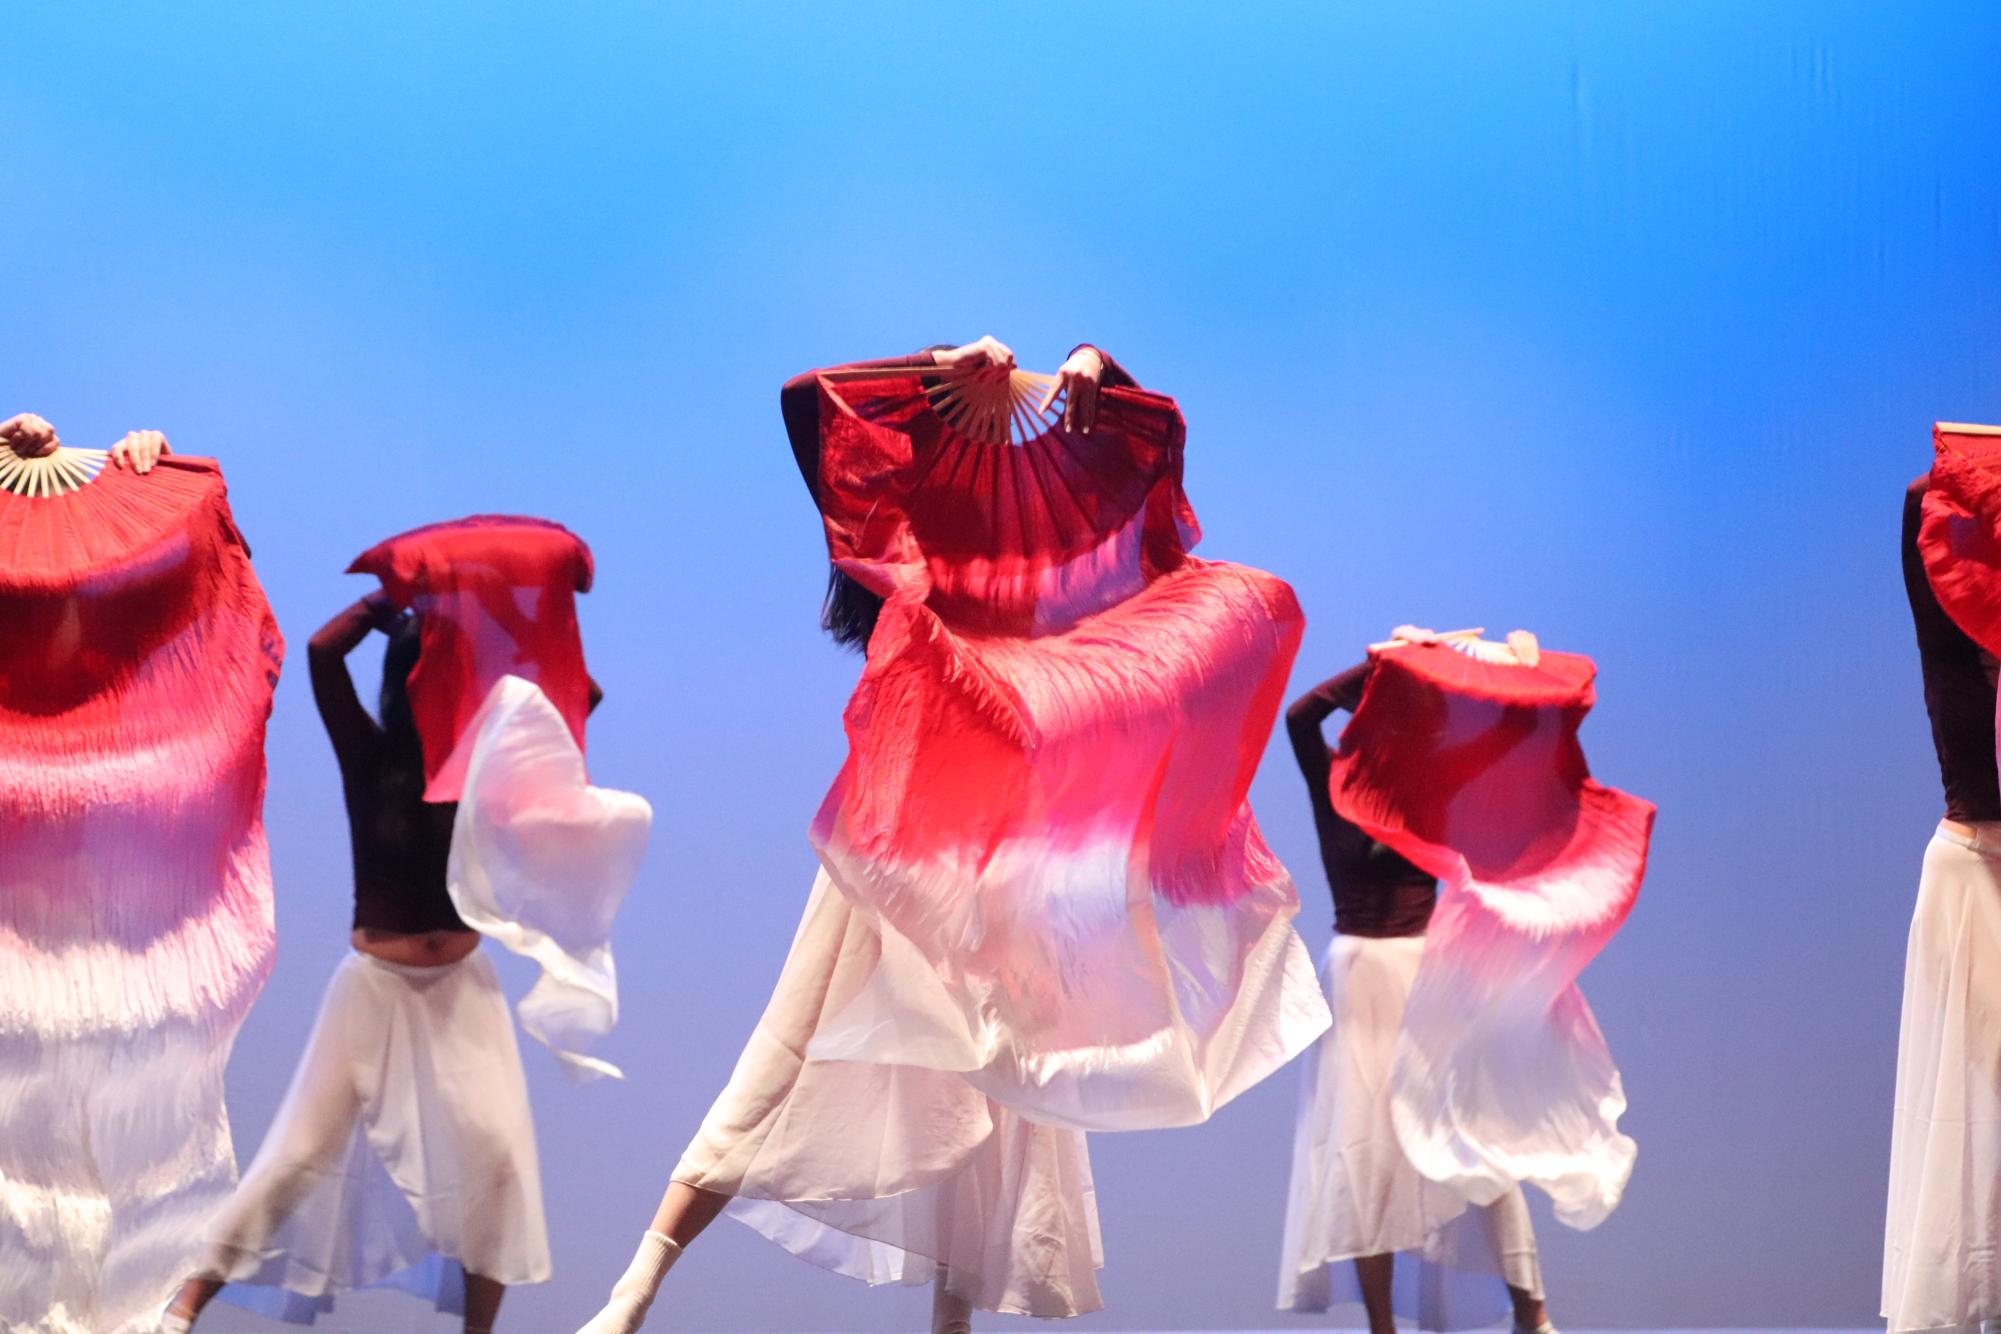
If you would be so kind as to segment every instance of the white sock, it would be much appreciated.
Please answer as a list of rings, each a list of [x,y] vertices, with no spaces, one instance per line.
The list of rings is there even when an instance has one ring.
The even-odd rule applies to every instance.
[[[971,1305],[966,1299],[948,1293],[945,1273],[942,1269],[934,1281],[934,1296],[931,1334],[971,1334]]]
[[[663,1234],[649,1230],[644,1235],[631,1265],[614,1286],[608,1304],[577,1334],[634,1334],[640,1328],[666,1274],[683,1249]]]
[[[1532,1329],[1527,1328],[1518,1322],[1513,1325],[1515,1334],[1559,1334],[1552,1322],[1545,1317],[1541,1323]]]
[[[162,1334],[189,1334],[193,1327],[193,1319],[170,1308],[163,1316],[159,1327]]]

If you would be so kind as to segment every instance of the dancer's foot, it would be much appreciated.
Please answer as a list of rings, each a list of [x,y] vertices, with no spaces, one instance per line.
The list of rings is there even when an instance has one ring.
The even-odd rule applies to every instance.
[[[941,1271],[935,1283],[931,1334],[972,1334],[971,1305],[966,1299],[949,1293],[946,1287],[945,1274]]]
[[[578,1334],[633,1334],[640,1329],[664,1277],[681,1252],[681,1247],[659,1232],[647,1231],[627,1272],[618,1280],[606,1305]]]

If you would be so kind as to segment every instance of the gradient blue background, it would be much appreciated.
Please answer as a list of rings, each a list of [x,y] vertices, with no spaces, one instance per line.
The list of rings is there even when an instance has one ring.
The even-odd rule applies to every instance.
[[[1865,1325],[1874,1320],[1903,933],[1938,790],[1895,553],[1901,484],[1926,465],[1932,419],[2001,420],[2000,17],[1991,5],[1266,6],[1224,18],[1224,6],[64,5],[16,0],[0,11],[0,412],[42,411],[77,445],[157,426],[183,451],[218,455],[293,653],[272,724],[269,812],[283,952],[231,1067],[231,1106],[246,1159],[266,1128],[345,936],[349,892],[336,775],[306,688],[305,638],[366,584],[339,570],[383,534],[473,510],[544,513],[588,537],[602,574],[583,611],[592,666],[610,694],[591,731],[595,775],[655,801],[656,844],[620,925],[625,1084],[575,1088],[529,1049],[558,1277],[512,1295],[502,1328],[567,1332],[597,1306],[767,995],[812,874],[804,828],[844,750],[837,715],[858,667],[815,629],[824,550],[775,412],[782,378],[807,366],[995,332],[1042,370],[1088,338],[1182,401],[1190,426],[1188,483],[1215,555],[1274,569],[1295,583],[1311,618],[1295,687],[1344,667],[1394,622],[1531,628],[1603,669],[1586,743],[1599,776],[1660,804],[1654,864],[1635,916],[1584,983],[1624,1070],[1641,1157],[1623,1208],[1593,1234],[1542,1229],[1552,1311],[1566,1326]],[[1288,1070],[1196,1130],[1095,1139],[1111,1309],[1073,1329],[1315,1327],[1271,1313],[1296,1075]],[[828,1277],[722,1221],[676,1273],[653,1327],[690,1330],[886,1330],[920,1325],[926,1299]],[[1254,795],[1267,832],[1302,884],[1302,931],[1317,951],[1330,922],[1300,781],[1276,738]],[[443,1327],[394,1302],[368,1328]]]

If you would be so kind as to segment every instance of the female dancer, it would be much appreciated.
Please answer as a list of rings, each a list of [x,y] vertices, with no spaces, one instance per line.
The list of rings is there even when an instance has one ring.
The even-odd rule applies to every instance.
[[[1335,935],[1326,954],[1322,975],[1335,1026],[1305,1058],[1278,1302],[1281,1309],[1317,1312],[1360,1295],[1373,1334],[1394,1334],[1396,1305],[1430,1329],[1456,1329],[1484,1324],[1496,1313],[1480,1292],[1505,1283],[1517,1331],[1549,1332],[1527,1202],[1517,1186],[1491,1206],[1469,1208],[1461,1195],[1418,1174],[1398,1143],[1389,1106],[1393,1060],[1436,895],[1437,880],[1344,818],[1332,805],[1332,757],[1322,726],[1334,712],[1357,710],[1374,664],[1367,660],[1307,691],[1286,710],[1287,733],[1309,792],[1324,867],[1335,903]],[[1393,1284],[1396,1252],[1408,1252],[1409,1283]],[[1421,631],[1399,629],[1400,638],[1428,639]],[[1353,1275],[1331,1267],[1352,1259]]]
[[[1193,1123],[1303,1048],[1326,1026],[1325,1012],[1290,921],[1297,902],[1242,800],[1298,639],[1297,603],[1271,576],[1187,557],[1195,522],[1180,491],[1180,418],[1171,401],[1145,392],[1096,348],[1078,347],[1058,372],[1062,421],[1010,445],[1006,398],[981,400],[964,432],[948,419],[953,396],[1014,382],[1012,352],[991,340],[797,377],[781,399],[794,454],[825,520],[835,567],[822,620],[838,641],[866,647],[868,663],[847,714],[851,757],[813,828],[822,866],[774,994],[732,1077],[681,1160],[634,1260],[585,1334],[631,1334],[681,1251],[724,1209],[805,1259],[870,1282],[933,1283],[936,1334],[966,1334],[972,1308],[1049,1317],[1097,1309],[1100,1248],[1084,1129]]]
[[[427,773],[405,685],[420,657],[419,621],[377,591],[340,612],[311,638],[308,655],[315,698],[339,763],[350,826],[354,874],[353,953],[336,972],[284,1104],[239,1189],[210,1226],[208,1262],[182,1288],[163,1327],[185,1332],[226,1282],[283,1288],[273,1313],[298,1320],[331,1306],[333,1293],[387,1281],[452,1309],[461,1272],[465,1334],[489,1334],[508,1284],[544,1281],[551,1268],[532,1125],[514,1026],[491,964],[478,950],[481,937],[461,920],[445,885],[457,804],[424,801]],[[358,700],[345,659],[373,630],[387,635],[377,722]]]
[[[1928,844],[1909,931],[1896,1077],[1881,1310],[1893,1334],[1922,1329],[1990,1327],[2001,1314],[2001,1171],[2001,1095],[1995,1079],[1995,1053],[2001,1042],[1992,996],[2001,972],[2001,779],[1996,779],[1996,650],[2001,645],[2001,501],[1993,466],[2001,431],[1940,425],[1934,469],[1911,484],[1903,500],[1902,573],[1917,637],[1924,695],[1942,781],[1943,815]]]

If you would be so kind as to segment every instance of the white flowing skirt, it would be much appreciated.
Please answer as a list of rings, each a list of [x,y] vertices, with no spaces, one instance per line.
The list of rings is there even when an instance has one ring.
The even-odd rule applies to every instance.
[[[263,1295],[226,1290],[227,1299],[285,1320],[311,1324],[339,1292],[377,1285],[397,1286],[434,1300],[442,1311],[460,1310],[463,1271],[513,1285],[548,1279],[550,1264],[535,1143],[519,1051],[507,1005],[489,961],[478,951],[455,964],[419,968],[352,953],[337,969],[284,1102],[240,1186],[210,1221],[205,1276],[280,1290]]]
[[[2001,1316],[2001,824],[1983,824],[1972,841],[1941,827],[1928,845],[1908,942],[1895,1096],[1881,1313],[1893,1331],[1977,1326],[1984,1319]]]
[[[1457,1330],[1488,1324],[1510,1310],[1504,1284],[1542,1295],[1538,1258],[1526,1204],[1518,1186],[1483,1208],[1453,1189],[1419,1175],[1398,1141],[1392,1120],[1391,1081],[1405,1008],[1425,945],[1424,937],[1374,938],[1336,934],[1326,953],[1322,977],[1334,1027],[1304,1057],[1277,1305],[1288,1311],[1324,1311],[1334,1304],[1361,1300],[1352,1259],[1398,1252],[1392,1293],[1397,1314],[1430,1330]]]
[[[870,1283],[925,1284],[942,1273],[947,1290],[982,1310],[1049,1317],[1075,1315],[1102,1307],[1094,1272],[1103,1265],[1097,1213],[1084,1134],[1027,1121],[986,1097],[959,1074],[911,1066],[808,1059],[804,1053],[822,1021],[843,1009],[873,973],[884,941],[822,873],[818,876],[774,994],[726,1086],[675,1170],[674,1180],[735,1197],[727,1212],[793,1253],[827,1268]]]

